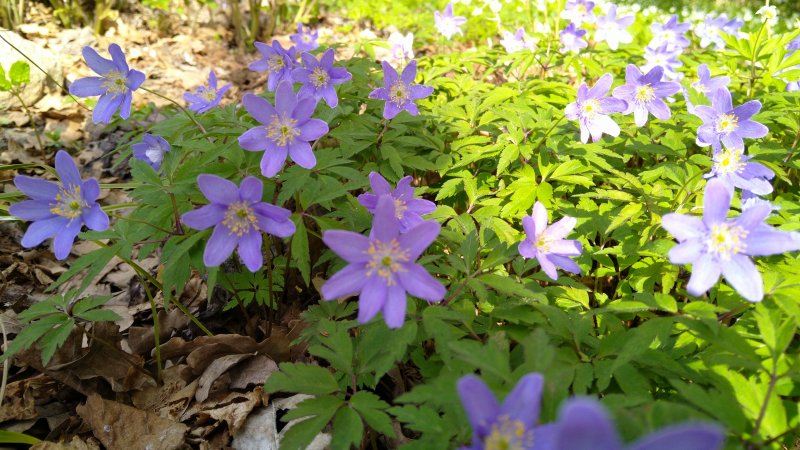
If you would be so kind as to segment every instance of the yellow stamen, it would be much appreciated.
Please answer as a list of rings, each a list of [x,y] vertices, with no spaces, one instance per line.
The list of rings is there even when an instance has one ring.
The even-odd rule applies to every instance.
[[[240,237],[256,228],[256,223],[257,219],[253,210],[248,203],[239,201],[231,203],[226,210],[222,223],[228,230],[228,234]]]
[[[59,186],[59,192],[55,198],[55,202],[50,204],[51,207],[50,212],[56,215],[64,217],[72,220],[78,218],[82,213],[84,208],[88,207],[88,203],[83,198],[80,193],[81,187],[74,185],[68,186]]]
[[[265,126],[267,139],[272,140],[277,146],[285,146],[293,142],[296,137],[300,135],[300,131],[296,128],[297,120],[290,117],[284,113],[272,115],[272,120],[269,124]]]
[[[384,279],[389,287],[396,284],[394,274],[403,270],[402,263],[409,261],[408,252],[400,248],[399,242],[395,239],[388,242],[372,240],[366,253],[371,256],[371,260],[367,264],[367,277],[375,274]]]

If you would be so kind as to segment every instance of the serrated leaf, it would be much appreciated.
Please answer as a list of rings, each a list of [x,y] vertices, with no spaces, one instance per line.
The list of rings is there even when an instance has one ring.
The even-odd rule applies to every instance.
[[[106,321],[117,321],[122,319],[117,313],[111,310],[105,309],[94,309],[92,310],[86,311],[80,314],[76,314],[76,316],[84,320],[93,322]]]
[[[30,67],[28,62],[20,60],[13,63],[9,71],[9,79],[12,85],[18,86],[22,84],[30,83]]]
[[[364,427],[362,420],[358,413],[352,409],[344,407],[338,410],[333,422],[333,434],[331,444],[331,448],[338,449],[348,449],[354,446],[358,447],[363,437]]]
[[[395,435],[391,419],[384,411],[389,405],[383,401],[373,393],[366,391],[359,391],[350,398],[350,405],[355,409],[370,428],[390,438],[394,438]]]
[[[280,442],[280,450],[304,450],[322,430],[334,416],[342,403],[340,399],[333,397],[327,396],[319,399],[316,398],[303,401],[294,409],[289,412],[283,419],[290,420],[290,417],[298,415],[294,411],[312,412],[313,416],[309,418],[293,424],[291,428],[285,432]]]
[[[643,204],[639,203],[629,203],[621,209],[621,210],[614,218],[604,232],[607,234],[626,223],[635,220],[642,212]]]
[[[75,324],[74,320],[64,315],[61,323],[54,326],[40,339],[39,344],[42,348],[41,357],[42,364],[46,366],[58,348],[60,348],[70,335]]]
[[[292,218],[295,221],[296,231],[292,237],[291,246],[291,254],[292,260],[299,271],[307,287],[310,282],[310,261],[308,235],[303,219],[303,215],[298,215]]]
[[[265,391],[272,393],[276,392],[303,393],[313,395],[320,395],[327,394],[339,391],[339,387],[333,376],[327,369],[314,365],[295,363],[281,363],[279,372],[272,373],[266,382],[264,387]]]
[[[0,63],[0,91],[6,91],[10,90],[11,86],[11,82],[6,77],[6,73],[4,69]]]

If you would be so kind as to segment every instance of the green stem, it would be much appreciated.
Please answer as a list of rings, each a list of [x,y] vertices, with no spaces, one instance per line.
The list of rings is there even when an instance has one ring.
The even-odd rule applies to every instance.
[[[176,101],[157,92],[142,86],[139,88],[173,104],[181,110],[201,131],[205,135],[207,132],[201,123],[192,114]]]
[[[160,348],[160,330],[157,306],[151,293],[147,286],[147,284],[144,279],[140,276],[141,283],[144,290],[149,301],[153,317],[154,337],[156,364],[156,373],[157,381],[160,385],[162,378],[162,366]]]
[[[763,31],[766,26],[767,21],[765,20],[759,30],[757,35],[752,49],[753,53],[751,60],[751,69],[750,82],[748,90],[748,98],[753,98],[754,88],[756,76],[756,60],[758,55],[759,49],[760,38]]]
[[[268,285],[268,290],[270,305],[267,316],[268,320],[266,334],[267,337],[271,336],[272,328],[272,324],[275,305],[274,304],[273,281],[272,253],[271,255],[272,239],[270,235],[268,237],[266,254],[267,258],[266,265],[267,263]]]
[[[169,193],[169,195],[172,205],[174,216],[176,230],[176,234],[183,235],[184,233],[180,219],[180,215],[177,206],[175,195],[173,193]]]
[[[21,96],[16,89],[11,88],[11,92],[18,100],[29,119],[33,128],[36,140],[40,150],[42,152],[41,156],[43,161],[45,160],[45,149],[42,143],[41,138],[32,114],[31,112],[24,102]]]

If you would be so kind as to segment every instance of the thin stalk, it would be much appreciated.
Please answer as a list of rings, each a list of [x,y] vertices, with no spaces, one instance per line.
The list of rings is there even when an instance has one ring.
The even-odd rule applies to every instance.
[[[125,220],[136,223],[140,223],[146,225],[163,232],[173,235],[176,233],[172,230],[169,230],[158,226],[143,220],[138,219],[134,219],[126,216],[122,216],[115,214],[109,214],[110,216],[115,218],[119,220]]]
[[[153,317],[155,351],[156,363],[156,373],[157,381],[160,385],[162,378],[162,366],[160,348],[160,330],[157,306],[152,295],[149,290],[145,281],[144,278],[140,277],[141,283],[150,304]]]
[[[230,285],[233,292],[234,297],[248,324],[250,323],[250,318],[243,301],[239,295],[237,290],[230,279],[227,274],[224,270],[219,270],[225,280]]]
[[[179,108],[202,132],[204,134],[208,133],[203,126],[192,114],[176,101],[157,92],[142,86],[139,88],[173,104]]]
[[[271,336],[274,311],[275,306],[274,303],[273,280],[272,253],[271,255],[272,241],[271,235],[270,237],[269,235],[266,255],[267,259],[266,264],[267,264],[268,284],[268,291],[270,306],[268,311],[267,320],[268,320],[266,333],[267,337]]]
[[[767,24],[767,20],[764,20],[759,30],[752,50],[753,54],[751,60],[751,68],[750,81],[748,91],[748,98],[753,98],[754,88],[756,76],[756,60],[758,55],[760,40],[761,35]]]
[[[772,360],[772,369],[770,375],[770,381],[766,392],[765,397],[760,409],[759,414],[755,423],[752,435],[757,436],[761,425],[766,413],[766,409],[771,395],[773,391],[778,380],[777,373],[777,360],[775,355],[773,355]]]
[[[8,377],[9,370],[10,358],[7,358],[3,363],[2,379],[0,382],[0,407],[2,407],[3,401],[5,395]],[[3,343],[2,349],[4,354],[7,351],[8,343],[7,333],[4,324],[4,320],[0,317],[0,331],[2,331]]]
[[[11,93],[16,97],[23,109],[27,115],[30,122],[33,128],[37,143],[41,152],[41,156],[43,161],[45,161],[45,148],[41,140],[41,138],[32,114],[31,112],[24,102],[21,96],[16,89],[11,89]]]
[[[174,216],[176,231],[177,235],[183,235],[184,233],[180,219],[180,215],[177,206],[175,195],[173,193],[169,193],[169,195],[172,205]]]

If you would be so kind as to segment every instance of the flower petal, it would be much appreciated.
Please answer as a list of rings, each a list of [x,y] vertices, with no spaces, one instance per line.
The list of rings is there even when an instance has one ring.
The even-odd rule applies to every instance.
[[[363,324],[369,322],[380,311],[387,300],[388,292],[387,282],[383,278],[376,276],[368,276],[359,296],[359,309],[357,317],[358,322]]]
[[[755,265],[747,255],[737,254],[731,257],[730,260],[722,263],[721,268],[722,274],[726,280],[742,297],[751,302],[760,302],[763,298],[763,283],[762,278]]]
[[[40,200],[53,201],[59,193],[59,185],[53,182],[23,175],[18,175],[14,177],[14,185],[25,194],[35,200]]]
[[[258,126],[249,129],[241,135],[238,138],[239,145],[244,149],[250,151],[264,151],[267,145],[266,132],[264,126]]]
[[[249,93],[243,96],[242,103],[249,114],[259,122],[265,125],[272,121],[272,116],[276,114],[275,108],[265,98]]]
[[[704,192],[703,206],[704,204],[703,221],[707,227],[722,222],[726,219],[730,206],[732,194],[723,180],[713,179],[708,182]]]
[[[745,239],[746,248],[745,253],[752,256],[768,256],[787,252],[800,250],[800,235],[793,233],[776,230],[759,228],[750,232]]]
[[[689,281],[687,285],[687,291],[694,296],[701,296],[713,286],[718,281],[721,271],[720,265],[710,254],[703,254],[692,264],[692,273]]]
[[[197,177],[198,182],[198,186],[207,199],[214,203],[226,205],[239,201],[239,189],[234,183],[216,175],[208,174],[202,174]]]
[[[544,380],[542,375],[538,373],[531,373],[522,377],[503,402],[500,414],[507,415],[513,420],[521,421],[525,426],[526,431],[532,429],[538,422],[539,417]]]
[[[710,424],[683,424],[667,427],[635,442],[629,450],[717,450],[721,448],[725,438],[725,432],[721,427]]]
[[[300,133],[298,137],[300,140],[307,141],[317,140],[329,132],[328,124],[324,121],[319,119],[310,119],[300,127]]]
[[[350,264],[327,280],[321,289],[321,293],[324,300],[333,300],[340,297],[344,297],[354,295],[362,290],[368,278],[363,265]]]
[[[539,235],[544,232],[547,226],[548,220],[548,216],[547,211],[544,206],[537,200],[533,207],[532,216],[534,224],[534,233],[529,237],[533,238]],[[529,235],[532,233],[528,233]]]
[[[88,66],[96,73],[100,75],[104,75],[111,71],[117,69],[113,62],[113,61],[102,57],[92,48],[88,46],[84,46],[82,49],[82,54]]]
[[[284,165],[288,154],[288,149],[286,146],[282,147],[276,147],[272,150],[268,146],[260,162],[260,166],[263,176],[270,178],[276,175]]]
[[[545,229],[542,230],[543,234],[549,238],[556,240],[557,239],[562,239],[573,230],[578,220],[569,216],[565,216],[558,221],[554,223]],[[560,253],[555,251],[552,253]]]
[[[305,141],[296,140],[288,145],[289,151],[289,155],[292,160],[301,167],[308,169],[313,168],[316,164],[316,159],[309,143]]]
[[[429,302],[437,302],[443,299],[447,292],[446,288],[438,280],[428,273],[426,269],[418,264],[414,263],[403,264],[403,270],[395,273],[401,285],[409,294]]]
[[[463,406],[473,430],[480,441],[489,434],[491,425],[497,420],[497,417],[500,413],[500,407],[494,395],[480,378],[473,375],[466,375],[457,381],[457,390]]]
[[[376,239],[383,242],[388,242],[398,237],[400,225],[395,213],[395,207],[393,198],[389,195],[382,195],[378,199],[374,214],[372,228],[370,234],[370,239]]]
[[[262,237],[260,232],[256,230],[251,230],[251,231],[242,235],[238,241],[238,252],[241,259],[250,272],[256,272],[263,266],[262,241]]]
[[[239,239],[234,235],[228,232],[228,228],[219,223],[215,228],[206,246],[203,259],[204,263],[207,267],[213,267],[218,266],[224,262],[232,253],[236,247]]]
[[[537,261],[538,261],[543,272],[548,275],[551,279],[555,280],[559,279],[555,265],[547,257],[550,256],[540,252],[537,256]]]
[[[408,257],[410,261],[416,261],[425,250],[439,235],[441,228],[440,223],[433,221],[423,221],[399,237],[400,247],[408,252]]]
[[[104,85],[105,79],[101,77],[86,77],[74,81],[69,87],[69,93],[78,97],[83,97],[98,96],[103,94],[107,91]]]
[[[40,244],[45,240],[55,235],[61,231],[66,227],[68,220],[59,216],[55,216],[51,218],[35,221],[29,226],[21,241],[21,245],[26,248],[31,248]]]
[[[290,81],[284,81],[279,84],[276,90],[275,97],[275,108],[276,112],[291,115],[297,103],[297,99]]]
[[[696,238],[687,240],[671,248],[668,254],[669,259],[672,264],[690,264],[695,262],[701,255],[705,247],[705,243],[700,239]]]
[[[241,200],[256,203],[261,202],[263,194],[263,184],[261,180],[253,176],[247,176],[241,183],[239,189],[239,196]]]
[[[591,89],[588,90],[587,98],[599,100],[606,95],[610,88],[613,82],[613,78],[611,74],[607,73],[602,75]]]
[[[368,253],[370,242],[367,237],[354,232],[342,230],[328,230],[323,233],[323,242],[340,257],[349,263],[365,263],[372,258]]]
[[[99,204],[93,203],[92,207],[83,211],[82,216],[83,221],[89,229],[96,231],[105,231],[109,226],[109,216],[104,212]]]
[[[549,254],[545,257],[555,265],[571,273],[580,274],[581,270],[579,266],[571,259],[566,256],[561,255],[557,254]]]
[[[556,434],[556,448],[574,450],[618,450],[622,448],[618,435],[606,410],[598,401],[592,399],[578,397],[566,401],[560,411]]]
[[[394,285],[387,288],[387,296],[382,308],[385,322],[389,329],[401,328],[405,320],[407,300],[406,293],[404,289],[398,285]]]
[[[195,210],[184,213],[181,217],[181,221],[186,225],[193,229],[200,230],[206,229],[219,223],[223,220],[224,216],[226,210],[224,206],[217,204],[209,204]]]
[[[10,205],[8,210],[10,214],[27,221],[36,221],[46,219],[55,215],[51,212],[51,206],[49,202],[38,200],[26,200]]]
[[[688,215],[673,213],[669,213],[662,217],[661,225],[679,241],[681,241],[702,236],[706,233],[706,227],[701,219]]]
[[[53,250],[55,257],[59,260],[66,259],[69,255],[75,239],[81,230],[82,224],[81,220],[72,220],[67,223],[66,226],[59,229],[58,233],[55,234],[53,241]]]
[[[537,258],[537,253],[536,248],[533,244],[532,240],[529,237],[519,243],[518,248],[519,253],[525,258]]]

